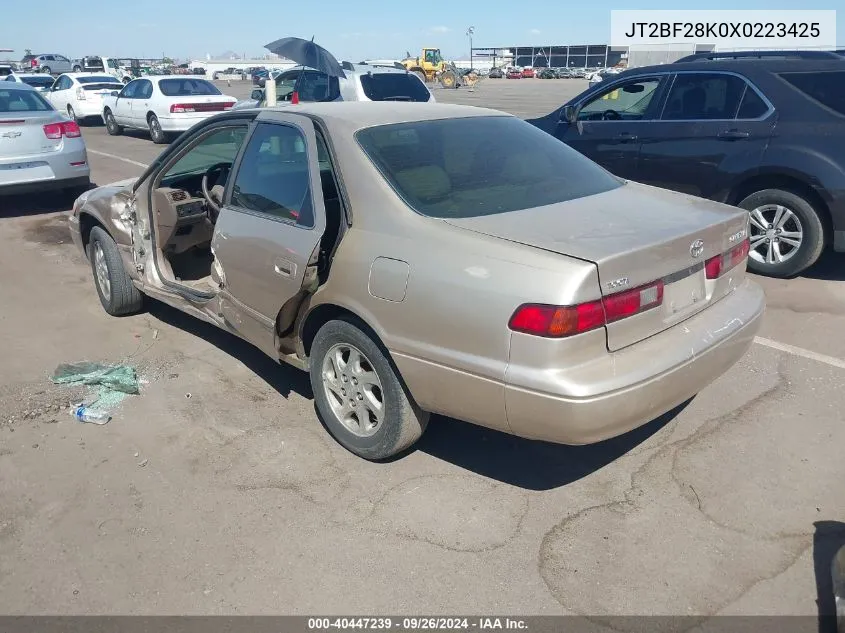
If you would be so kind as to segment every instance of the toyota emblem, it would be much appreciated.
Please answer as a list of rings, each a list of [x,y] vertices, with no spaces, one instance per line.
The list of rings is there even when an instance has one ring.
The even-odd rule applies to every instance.
[[[697,258],[701,256],[703,252],[704,248],[704,241],[701,239],[696,239],[690,246],[690,254],[693,258]]]

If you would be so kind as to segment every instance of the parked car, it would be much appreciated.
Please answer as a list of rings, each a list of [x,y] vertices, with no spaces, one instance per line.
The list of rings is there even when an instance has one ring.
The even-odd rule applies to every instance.
[[[555,70],[557,74],[558,78],[565,79],[574,78],[575,76],[569,69],[565,68],[557,68]]]
[[[231,67],[223,70],[214,71],[212,75],[212,80],[220,80],[235,79],[239,80],[243,79],[245,75],[245,71],[241,69]]]
[[[493,67],[489,72],[488,77],[492,79],[500,79],[504,77],[504,73],[502,69],[497,67]]]
[[[47,92],[53,84],[54,80],[52,76],[38,73],[25,73],[13,72],[5,77],[4,81],[9,82],[13,82],[26,84],[34,88],[40,92]]]
[[[4,78],[12,74],[15,70],[11,64],[0,63],[0,77]]]
[[[164,144],[173,133],[185,131],[198,122],[218,112],[231,109],[236,102],[235,98],[222,93],[208,79],[192,76],[147,76],[130,82],[120,90],[103,97],[103,119],[110,135],[120,135],[125,128],[148,130],[153,143]]]
[[[506,79],[519,79],[523,78],[523,74],[521,70],[517,69],[509,69],[506,75]]]
[[[103,122],[103,98],[113,92],[122,90],[124,86],[121,81],[111,75],[99,73],[66,73],[58,77],[46,94],[48,101],[60,112],[65,112],[70,119],[82,123],[95,118],[98,122]]]
[[[589,77],[589,86],[592,86],[603,81],[612,76],[620,74],[621,70],[614,68],[605,68],[607,69],[602,69],[593,73]]]
[[[424,103],[307,103],[300,106],[236,111],[207,119],[167,149],[139,179],[96,189],[76,200],[69,221],[74,243],[90,258],[101,306],[112,316],[138,312],[146,294],[246,339],[272,357],[309,371],[317,408],[326,427],[345,448],[367,459],[385,459],[407,448],[421,436],[432,412],[535,439],[582,445],[622,434],[685,402],[735,363],[752,342],[764,310],[764,292],[745,275],[748,215],[736,208],[622,180],[517,117],[487,109]],[[132,214],[124,213],[129,199],[134,201]]]
[[[345,77],[332,77],[314,69],[300,67],[281,72],[276,79],[277,101],[281,102],[292,101],[295,94],[299,102],[332,101],[398,101],[435,102],[435,97],[422,81],[413,73],[393,67],[343,62],[343,66]],[[262,107],[266,106],[266,94],[264,88],[252,90],[250,99],[237,102],[236,109]]]
[[[750,211],[751,249],[749,268],[755,272],[776,277],[794,276],[813,264],[828,244],[837,252],[845,252],[845,113],[845,60],[792,58],[786,55],[780,58],[696,59],[688,62],[638,68],[607,78],[547,116],[532,122],[610,170],[618,176],[719,201]]]
[[[541,79],[558,79],[558,74],[556,70],[549,68],[545,68],[547,69],[542,69],[537,73],[537,77]]]
[[[522,77],[525,78],[534,78],[535,76],[535,72],[534,68],[528,67],[527,67],[522,70]]]
[[[122,67],[118,59],[114,58],[99,56],[86,56],[72,62],[73,67],[71,72],[78,73],[95,73],[99,75],[108,74],[124,84],[129,82],[133,77],[130,69]]]
[[[21,60],[22,67],[32,71],[56,75],[73,71],[71,60],[64,56],[57,54],[36,54],[34,55],[27,55]]]
[[[47,100],[34,88],[24,83],[2,81],[0,85],[0,193],[5,194],[64,189],[76,196],[80,191],[89,187],[90,172],[85,144],[78,125],[55,110]]]

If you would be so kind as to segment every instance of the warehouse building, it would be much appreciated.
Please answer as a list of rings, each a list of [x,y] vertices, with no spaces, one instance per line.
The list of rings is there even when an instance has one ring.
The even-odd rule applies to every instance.
[[[713,45],[689,45],[683,44],[616,47],[604,44],[592,44],[588,45],[565,45],[482,47],[473,47],[471,53],[474,66],[500,66],[574,68],[634,67],[672,62],[682,57],[693,53],[713,50]]]

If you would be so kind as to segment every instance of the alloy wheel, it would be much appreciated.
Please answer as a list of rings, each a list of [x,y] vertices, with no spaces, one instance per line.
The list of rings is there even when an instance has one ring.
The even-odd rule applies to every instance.
[[[750,222],[750,251],[749,256],[757,262],[770,265],[780,264],[789,260],[798,252],[803,242],[803,228],[800,220],[796,214],[785,206],[778,204],[767,204],[758,207],[749,212]]]
[[[108,268],[104,252],[99,241],[94,242],[94,267],[97,283],[103,296],[106,300],[110,300],[111,296],[111,289]]]
[[[369,437],[376,433],[384,420],[385,410],[384,393],[380,379],[372,364],[360,350],[348,343],[340,343],[333,346],[324,357],[322,365],[322,382],[326,397],[336,418],[345,428],[358,437]]]

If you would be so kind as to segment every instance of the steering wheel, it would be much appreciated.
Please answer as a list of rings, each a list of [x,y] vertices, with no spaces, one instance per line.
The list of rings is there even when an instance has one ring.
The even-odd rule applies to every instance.
[[[605,120],[621,120],[622,118],[619,112],[609,109],[603,112],[602,119]]]
[[[221,162],[213,165],[208,168],[202,177],[201,186],[203,195],[209,207],[209,219],[215,222],[219,214],[225,188],[225,184],[231,168],[231,163],[225,162]],[[210,181],[214,175],[214,184],[209,188]]]

